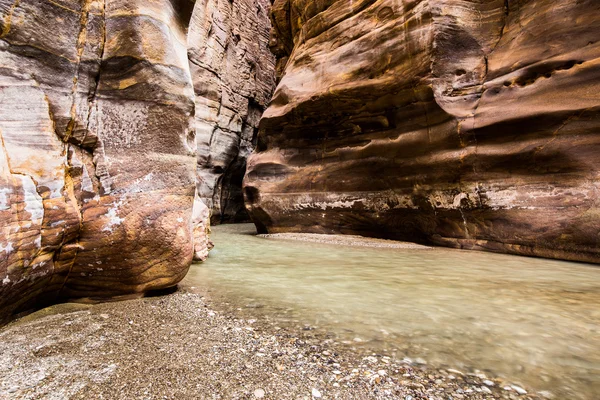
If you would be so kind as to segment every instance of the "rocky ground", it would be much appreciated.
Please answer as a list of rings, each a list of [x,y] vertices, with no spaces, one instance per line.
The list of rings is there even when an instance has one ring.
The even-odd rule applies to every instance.
[[[459,371],[434,369],[408,359],[399,360],[384,354],[375,354],[336,341],[332,338],[309,329],[280,328],[265,320],[242,319],[230,311],[215,311],[217,304],[199,294],[184,289],[168,295],[92,306],[67,304],[52,307],[18,320],[0,330],[0,399],[174,399],[284,398],[307,399],[311,398],[432,400],[477,399],[540,399],[544,396],[525,394],[525,389],[476,374],[465,374]]]

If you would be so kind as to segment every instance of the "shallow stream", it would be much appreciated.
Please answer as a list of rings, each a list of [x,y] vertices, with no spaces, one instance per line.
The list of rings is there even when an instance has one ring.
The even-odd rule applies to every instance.
[[[253,224],[214,226],[212,238],[216,245],[207,262],[194,265],[182,285],[206,291],[252,314],[267,316],[279,324],[305,324],[332,332],[342,341],[379,350],[394,351],[397,355],[422,359],[433,366],[460,369],[466,372],[476,370],[542,391],[549,391],[557,399],[579,399],[594,400],[600,398],[600,267],[586,264],[477,252],[446,249],[397,249],[356,247],[256,237]]]

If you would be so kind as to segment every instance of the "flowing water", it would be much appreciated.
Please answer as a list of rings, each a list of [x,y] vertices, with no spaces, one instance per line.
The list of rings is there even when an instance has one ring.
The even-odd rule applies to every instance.
[[[211,239],[217,244],[206,263],[194,265],[183,284],[208,291],[243,309],[268,316],[281,324],[299,323],[314,325],[338,335],[340,339],[379,349],[396,349],[400,356],[418,357],[435,366],[471,371],[478,369],[511,382],[554,393],[556,399],[600,400],[600,267],[586,264],[448,249],[394,249],[355,247],[260,238],[256,236],[252,224],[216,226]]]

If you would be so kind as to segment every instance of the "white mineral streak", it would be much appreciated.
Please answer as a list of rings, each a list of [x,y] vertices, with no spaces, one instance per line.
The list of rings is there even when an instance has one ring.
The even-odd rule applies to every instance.
[[[338,200],[330,202],[322,201],[309,202],[297,204],[295,208],[299,210],[304,209],[318,209],[325,210],[330,209],[349,208],[353,208],[356,203],[361,203],[366,201],[366,199],[358,199],[354,200]]]
[[[511,188],[501,189],[490,187],[483,188],[475,184],[469,186],[464,184],[459,193],[454,190],[433,189],[428,191],[427,199],[433,209],[461,210],[465,208],[463,200],[476,207],[481,204],[494,210],[507,209],[524,209],[531,210],[541,208],[537,204],[539,198],[556,199],[557,203],[566,198],[572,201],[582,200],[593,197],[596,189],[592,186],[587,187],[563,189],[559,188],[537,187],[533,186],[528,191],[527,196],[519,195],[517,188]],[[365,192],[325,193],[301,194],[297,195],[283,194],[279,199],[277,195],[273,196],[275,202],[289,211],[302,210],[317,210],[350,209],[358,204],[377,211],[387,211],[391,209],[401,209],[408,208],[418,210],[419,206],[413,203],[413,194],[398,194],[390,192]],[[560,208],[560,205],[556,204],[553,208]]]
[[[106,215],[109,219],[108,223],[107,223],[103,229],[103,231],[108,232],[113,232],[113,228],[120,225],[126,219],[118,217],[119,208],[123,203],[123,201],[121,201],[111,204],[114,206],[109,209]]]
[[[0,254],[5,253],[6,255],[10,255],[13,251],[14,250],[13,246],[11,242],[9,242],[5,245],[0,244]]]
[[[24,199],[25,207],[25,211],[30,214],[29,220],[36,225],[41,225],[43,219],[44,213],[43,202],[41,197],[37,191],[36,186],[31,177],[22,175],[17,175],[20,179],[22,184]]]
[[[209,251],[212,247],[209,239],[210,223],[210,211],[205,204],[196,193],[194,201],[191,223],[191,228],[193,233],[194,247],[194,260],[199,261],[204,261],[208,256]]]
[[[1,188],[0,191],[0,211],[10,210],[9,196],[12,192],[11,188]]]

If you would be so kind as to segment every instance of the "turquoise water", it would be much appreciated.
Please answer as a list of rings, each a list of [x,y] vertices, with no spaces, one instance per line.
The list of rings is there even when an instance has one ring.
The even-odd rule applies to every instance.
[[[551,392],[559,399],[600,399],[600,267],[584,264],[486,253],[444,249],[392,249],[353,247],[261,238],[256,236],[252,224],[214,226],[212,238],[216,246],[206,263],[194,265],[182,284],[207,291],[248,312],[267,316],[281,324],[310,324],[338,335],[339,339],[378,349],[396,349],[399,356],[418,357],[435,366],[457,368],[466,372],[478,369],[511,382]]]

